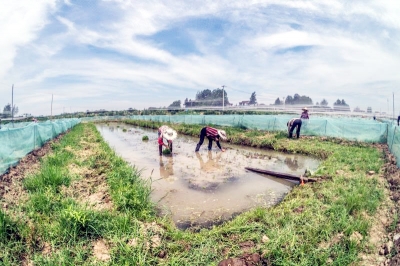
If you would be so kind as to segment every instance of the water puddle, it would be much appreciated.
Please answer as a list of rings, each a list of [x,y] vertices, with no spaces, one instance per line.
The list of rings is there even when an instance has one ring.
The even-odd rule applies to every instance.
[[[103,123],[96,126],[105,140],[120,156],[133,165],[141,169],[142,178],[152,178],[152,200],[157,203],[161,215],[169,214],[178,228],[184,229],[190,227],[206,227],[210,225],[219,223],[256,206],[268,207],[280,202],[296,183],[283,179],[276,178],[251,172],[244,169],[246,167],[251,167],[299,175],[304,173],[305,169],[316,170],[320,162],[315,159],[300,155],[285,154],[267,150],[258,149],[221,142],[223,148],[227,148],[226,152],[221,152],[214,142],[212,151],[207,150],[208,139],[206,139],[198,153],[193,152],[199,139],[181,135],[174,141],[174,148],[172,156],[158,156],[157,131],[121,124],[114,123],[107,125]],[[141,141],[144,135],[149,137],[149,141]]]

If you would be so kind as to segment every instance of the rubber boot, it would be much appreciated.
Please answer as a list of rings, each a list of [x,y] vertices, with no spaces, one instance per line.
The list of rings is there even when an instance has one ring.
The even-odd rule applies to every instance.
[[[195,150],[195,152],[198,152],[200,148],[200,145],[198,143]]]

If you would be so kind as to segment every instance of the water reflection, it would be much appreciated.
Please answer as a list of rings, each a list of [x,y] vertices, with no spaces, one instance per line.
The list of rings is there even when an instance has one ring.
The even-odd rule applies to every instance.
[[[285,163],[288,167],[290,169],[293,171],[297,171],[299,168],[303,168],[304,167],[303,164],[300,164],[297,158],[298,157],[289,158],[288,156],[284,161]]]
[[[213,157],[213,153],[212,151],[208,151],[207,156],[207,160],[205,163],[199,152],[196,152],[196,156],[199,161],[200,165],[200,169],[206,172],[208,172],[214,170],[220,169],[222,166],[219,162],[220,158],[222,153],[220,152],[217,153],[214,159]]]
[[[160,177],[164,179],[168,179],[172,176],[174,175],[173,166],[173,160],[172,156],[165,157],[161,156],[159,156],[159,165]]]
[[[306,169],[315,170],[319,164],[318,160],[301,155],[285,154],[267,150],[234,145],[227,143],[223,146],[227,148],[226,152],[202,150],[196,154],[193,148],[199,139],[180,135],[174,142],[174,151],[172,156],[158,156],[157,131],[130,126],[122,125],[126,132],[115,123],[110,126],[98,125],[100,133],[115,151],[127,161],[141,169],[141,177],[145,179],[152,178],[152,200],[156,203],[162,214],[170,215],[179,228],[189,224],[212,223],[219,219],[229,219],[233,214],[237,214],[256,206],[272,206],[281,200],[291,189],[295,184],[284,179],[279,179],[246,171],[245,167],[261,168],[279,172],[301,175]],[[148,135],[149,141],[141,141],[144,135]]]

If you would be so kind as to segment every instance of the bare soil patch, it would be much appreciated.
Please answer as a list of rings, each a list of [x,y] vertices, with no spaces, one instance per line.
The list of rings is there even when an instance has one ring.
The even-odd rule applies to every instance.
[[[72,183],[67,187],[63,187],[62,193],[67,196],[75,199],[79,202],[86,204],[96,210],[111,210],[113,207],[105,175],[96,175],[94,171],[84,167],[80,168],[74,168],[73,173],[79,173],[80,178]]]
[[[400,265],[400,221],[398,218],[400,211],[400,174],[400,170],[397,166],[396,162],[396,158],[390,153],[387,146],[383,144],[382,148],[384,152],[386,159],[386,163],[384,167],[384,175],[388,182],[390,186],[390,197],[394,204],[395,208],[391,211],[393,216],[397,217],[395,221],[388,225],[392,227],[387,237],[387,241],[381,247],[380,252],[391,259],[385,262],[386,265]]]
[[[110,260],[111,258],[109,248],[106,243],[103,239],[100,239],[93,243],[93,254],[95,258],[99,261],[105,262]]]
[[[63,187],[62,192],[63,194],[91,207],[96,210],[111,210],[113,207],[105,175],[98,169],[93,169],[81,164],[72,163],[68,166],[68,170],[76,179],[67,187]],[[98,147],[98,143],[93,141],[93,136],[85,129],[85,136],[80,142],[80,149],[76,150],[70,147],[66,147],[66,149],[74,153],[78,162],[83,163],[91,157],[96,155]]]

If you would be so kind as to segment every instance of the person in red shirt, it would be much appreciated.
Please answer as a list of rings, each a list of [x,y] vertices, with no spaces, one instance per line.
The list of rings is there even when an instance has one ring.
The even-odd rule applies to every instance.
[[[159,151],[159,155],[162,156],[162,146],[166,146],[164,147],[169,148],[168,145],[166,145],[163,141],[163,140],[162,136],[160,136],[158,137]]]
[[[196,147],[195,152],[198,152],[200,148],[204,141],[204,138],[207,137],[209,141],[208,147],[208,151],[212,149],[212,141],[216,141],[217,146],[224,152],[226,150],[221,147],[220,142],[219,144],[220,139],[226,140],[227,139],[226,134],[227,133],[223,130],[216,129],[208,126],[205,126],[200,132],[200,138],[199,142]]]
[[[162,146],[166,146],[165,147],[170,149],[171,153],[172,151],[172,142],[177,136],[177,132],[171,128],[167,126],[163,125],[158,130],[158,135],[159,153],[161,157],[162,155]],[[168,147],[165,143],[164,145],[164,139],[166,139],[168,144]]]

